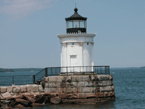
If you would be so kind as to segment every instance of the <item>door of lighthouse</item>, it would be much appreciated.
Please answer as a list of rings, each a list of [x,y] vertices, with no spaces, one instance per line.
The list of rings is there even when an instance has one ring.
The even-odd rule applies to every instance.
[[[73,66],[77,66],[77,55],[70,55],[70,63],[71,69],[70,67],[70,72],[73,72],[77,70],[76,67]]]

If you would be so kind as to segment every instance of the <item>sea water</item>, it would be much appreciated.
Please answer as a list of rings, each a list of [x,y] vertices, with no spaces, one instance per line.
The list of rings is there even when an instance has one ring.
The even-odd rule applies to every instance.
[[[113,79],[115,88],[115,93],[116,97],[115,101],[112,101],[100,104],[93,105],[79,104],[69,104],[51,105],[47,105],[31,108],[29,109],[144,109],[145,107],[145,68],[111,68],[111,72],[110,70],[111,75],[113,75]],[[0,76],[17,75],[33,75],[37,73],[38,71],[31,72],[25,71],[22,72],[0,73]]]

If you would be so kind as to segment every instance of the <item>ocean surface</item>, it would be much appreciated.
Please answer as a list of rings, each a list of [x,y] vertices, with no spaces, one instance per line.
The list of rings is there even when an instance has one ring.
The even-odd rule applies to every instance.
[[[113,74],[113,78],[115,89],[116,98],[115,101],[112,101],[105,103],[93,105],[88,105],[82,104],[84,105],[74,104],[69,104],[51,105],[46,105],[38,107],[30,108],[31,109],[145,109],[145,68],[111,68],[111,70],[110,72],[112,76]],[[0,76],[20,75],[33,75],[40,71],[36,69],[34,71],[33,69],[30,71],[26,70],[28,71],[23,70],[23,71],[9,72],[0,72]]]

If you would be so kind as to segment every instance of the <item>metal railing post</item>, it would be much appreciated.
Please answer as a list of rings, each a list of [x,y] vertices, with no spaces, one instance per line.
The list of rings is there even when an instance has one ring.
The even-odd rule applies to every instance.
[[[33,84],[35,84],[35,75],[33,75]]]
[[[45,77],[49,76],[47,74],[48,69],[46,67],[45,70]]]

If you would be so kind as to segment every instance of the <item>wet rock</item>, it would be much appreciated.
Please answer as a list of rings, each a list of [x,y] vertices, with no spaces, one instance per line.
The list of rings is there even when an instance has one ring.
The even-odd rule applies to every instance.
[[[77,96],[78,94],[78,98],[84,98],[85,100],[86,96],[86,93],[78,93]]]
[[[61,98],[59,97],[52,97],[51,99],[50,97],[50,102],[53,104],[59,104],[61,102]]]
[[[30,101],[22,99],[15,99],[15,102],[22,104],[26,106],[29,106],[30,102]]]
[[[17,104],[16,106],[15,104],[15,108],[20,108],[18,109],[23,108],[24,108],[26,107],[21,104]]]

